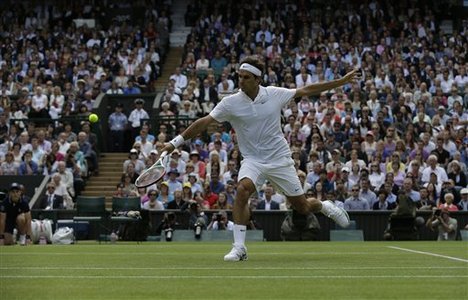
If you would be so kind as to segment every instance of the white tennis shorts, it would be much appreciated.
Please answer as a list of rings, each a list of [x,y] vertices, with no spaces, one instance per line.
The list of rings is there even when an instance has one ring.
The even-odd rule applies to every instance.
[[[242,161],[238,179],[239,181],[244,178],[250,178],[256,187],[258,192],[267,179],[270,182],[278,189],[283,192],[285,196],[298,196],[304,194],[301,183],[300,182],[292,158],[288,157],[283,158],[267,164],[258,162],[253,160],[245,159]]]

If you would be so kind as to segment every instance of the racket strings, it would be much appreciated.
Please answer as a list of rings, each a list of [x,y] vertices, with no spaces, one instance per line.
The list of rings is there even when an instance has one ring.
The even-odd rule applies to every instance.
[[[140,175],[135,183],[138,186],[143,186],[152,184],[159,180],[164,174],[164,168],[160,165],[158,165],[153,167],[146,170]]]

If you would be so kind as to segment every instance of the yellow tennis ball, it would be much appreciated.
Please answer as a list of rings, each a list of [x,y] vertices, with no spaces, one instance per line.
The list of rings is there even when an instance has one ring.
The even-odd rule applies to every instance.
[[[93,113],[94,114],[90,114],[88,118],[91,123],[94,123],[98,121],[99,119],[98,115]]]

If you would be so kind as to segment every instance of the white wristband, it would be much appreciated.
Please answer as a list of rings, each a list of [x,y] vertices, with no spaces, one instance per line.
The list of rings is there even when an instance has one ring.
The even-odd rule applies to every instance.
[[[185,141],[183,137],[184,136],[178,135],[169,142],[171,144],[176,148],[181,147],[179,146],[183,145],[184,141]]]

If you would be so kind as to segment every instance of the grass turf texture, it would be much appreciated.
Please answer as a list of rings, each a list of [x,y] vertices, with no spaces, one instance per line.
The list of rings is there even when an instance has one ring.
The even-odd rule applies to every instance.
[[[462,242],[267,242],[248,243],[249,261],[229,264],[221,259],[231,249],[228,243],[134,243],[100,244],[93,242],[81,242],[76,245],[46,245],[0,247],[0,299],[206,299],[410,299],[466,299],[468,294],[468,243]],[[391,247],[396,247],[435,254],[440,256],[411,252]]]

